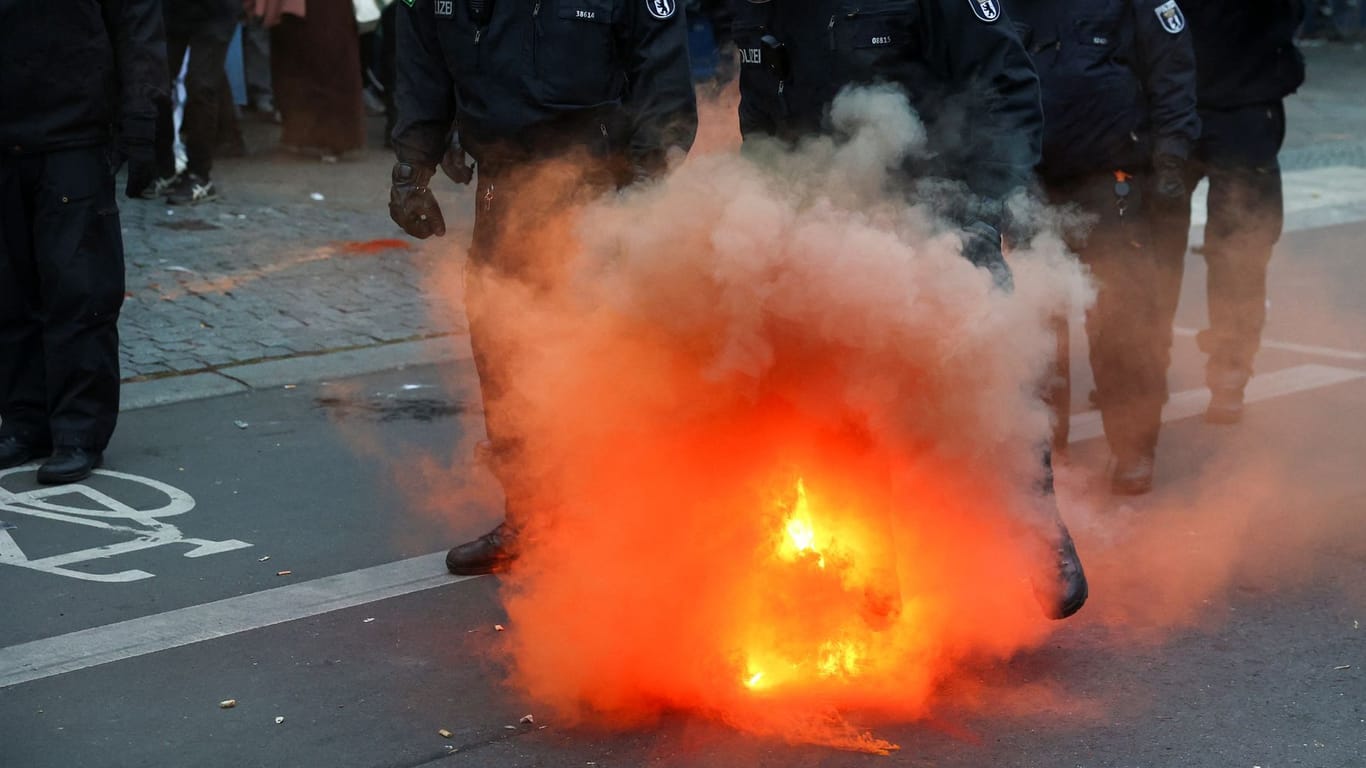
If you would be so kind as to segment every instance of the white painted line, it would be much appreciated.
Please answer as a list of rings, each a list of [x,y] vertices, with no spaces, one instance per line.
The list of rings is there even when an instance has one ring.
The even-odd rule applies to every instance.
[[[446,575],[443,551],[387,564],[52,637],[0,649],[0,689],[69,672],[261,628],[472,579]]]
[[[1251,403],[1329,386],[1366,377],[1366,372],[1355,370],[1312,364],[1306,364],[1255,376],[1249,382],[1245,392],[1245,402]],[[1209,403],[1209,392],[1205,387],[1172,394],[1163,410],[1162,419],[1164,423],[1202,414]],[[1103,429],[1099,411],[1091,410],[1071,416],[1068,442],[1074,443],[1103,436]]]
[[[1306,345],[1289,342],[1281,342],[1263,339],[1260,343],[1261,347],[1323,357],[1352,361],[1366,361],[1366,353],[1312,345]],[[1173,332],[1178,336],[1195,337],[1199,332],[1195,329],[1174,327]]]

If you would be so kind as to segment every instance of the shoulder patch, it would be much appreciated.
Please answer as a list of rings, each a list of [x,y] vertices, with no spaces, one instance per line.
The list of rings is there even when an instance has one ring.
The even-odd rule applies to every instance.
[[[1170,34],[1177,34],[1185,30],[1185,21],[1183,13],[1177,4],[1176,0],[1166,0],[1168,1],[1158,6],[1154,10],[1163,28]]]
[[[658,19],[668,19],[674,15],[676,8],[676,0],[644,0],[647,9],[652,16]]]
[[[1001,14],[999,0],[967,0],[969,3],[975,16],[981,21],[985,23],[994,23],[1000,18]]]
[[[403,0],[404,3],[410,7],[413,7],[415,0]]]

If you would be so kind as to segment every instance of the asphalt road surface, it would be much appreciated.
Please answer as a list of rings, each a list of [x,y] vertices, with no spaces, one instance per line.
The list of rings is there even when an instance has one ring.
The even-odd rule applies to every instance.
[[[902,748],[881,758],[753,737],[695,715],[675,714],[648,728],[616,732],[564,725],[545,715],[520,723],[536,707],[505,688],[495,652],[503,640],[497,579],[446,576],[440,557],[446,546],[483,531],[498,517],[492,505],[474,506],[452,517],[433,513],[443,500],[414,496],[425,467],[465,463],[457,443],[480,429],[469,364],[421,367],[331,382],[300,384],[125,413],[111,453],[111,468],[79,488],[42,494],[28,466],[0,477],[0,767],[9,768],[212,766],[838,766],[1182,768],[1359,768],[1366,764],[1366,374],[1366,265],[1360,258],[1366,223],[1291,232],[1274,260],[1272,312],[1246,421],[1233,428],[1202,424],[1202,361],[1188,332],[1203,325],[1203,264],[1191,257],[1171,380],[1174,393],[1158,458],[1158,491],[1123,503],[1098,491],[1105,460],[1091,416],[1077,415],[1072,466],[1063,471],[1063,498],[1092,577],[1092,602],[1038,650],[976,671],[982,701],[946,706],[926,722],[857,721]],[[1087,372],[1078,354],[1077,392],[1085,393]]]

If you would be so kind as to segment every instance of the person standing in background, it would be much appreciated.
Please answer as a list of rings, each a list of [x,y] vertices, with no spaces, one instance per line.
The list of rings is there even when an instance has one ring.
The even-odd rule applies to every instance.
[[[224,69],[227,53],[241,10],[237,0],[163,0],[167,46],[168,82],[175,82],[185,62],[185,103],[181,132],[185,147],[187,163],[184,174],[177,175],[174,149],[176,136],[173,116],[169,101],[158,119],[156,147],[159,177],[141,191],[142,197],[155,198],[165,192],[167,204],[192,205],[216,199],[217,190],[211,179],[214,151],[218,142],[222,91],[227,85]]]
[[[36,473],[40,484],[79,482],[99,466],[118,419],[120,385],[117,321],[124,297],[123,244],[115,193],[113,165],[129,162],[127,193],[132,198],[155,174],[153,145],[159,109],[169,101],[164,28],[159,0],[111,0],[101,3],[56,3],[49,0],[0,0],[0,185],[0,469],[47,457]]]
[[[1201,349],[1207,355],[1206,382],[1212,396],[1204,420],[1220,425],[1241,421],[1245,388],[1251,375],[1266,316],[1268,266],[1283,225],[1282,181],[1277,157],[1285,135],[1284,97],[1294,92],[1305,78],[1304,60],[1293,40],[1305,12],[1301,0],[1200,0],[1186,10],[1197,63],[1197,95],[1201,132],[1185,172],[1186,198],[1182,204],[1161,213],[1155,227],[1163,280],[1160,309],[1167,349],[1179,296],[1190,227],[1190,193],[1203,177],[1209,180],[1203,254],[1207,267],[1208,327],[1196,336]]]
[[[250,16],[260,17],[270,30],[271,76],[276,108],[281,114],[283,125],[280,143],[291,150],[316,154],[325,162],[335,162],[344,152],[361,148],[365,141],[364,111],[362,103],[358,31],[352,3],[341,0],[248,0]]]
[[[1158,310],[1159,279],[1151,236],[1152,212],[1188,204],[1183,170],[1200,129],[1196,109],[1196,70],[1190,35],[1177,0],[1016,0],[1011,11],[1040,76],[1044,114],[1043,154],[1037,171],[1050,204],[1075,207],[1089,218],[1083,227],[1065,227],[1064,240],[1090,270],[1099,291],[1086,319],[1089,353],[1096,384],[1096,400],[1114,461],[1111,492],[1130,496],[1149,492],[1153,483],[1155,453],[1167,391],[1166,381],[1168,332],[1162,330]],[[1058,430],[1066,430],[1067,408],[1056,414]],[[1059,387],[1067,387],[1067,360],[1063,356]],[[1059,405],[1071,401],[1065,390],[1054,397]],[[1067,441],[1055,438],[1055,449]]]

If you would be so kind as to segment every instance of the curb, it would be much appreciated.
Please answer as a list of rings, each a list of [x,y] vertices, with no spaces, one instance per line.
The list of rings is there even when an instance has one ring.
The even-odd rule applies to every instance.
[[[464,362],[472,359],[467,336],[461,334],[413,341],[400,342],[283,359],[223,366],[215,370],[122,384],[120,412],[227,395],[292,384],[306,383],[401,369],[409,366]]]

